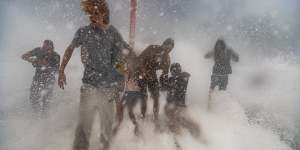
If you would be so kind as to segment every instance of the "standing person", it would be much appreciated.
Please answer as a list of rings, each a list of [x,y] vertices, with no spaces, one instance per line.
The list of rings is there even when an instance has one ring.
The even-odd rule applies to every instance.
[[[190,74],[186,72],[182,72],[181,66],[179,63],[175,63],[171,65],[170,69],[171,75],[168,79],[166,84],[167,88],[167,102],[164,108],[166,116],[167,116],[168,120],[168,126],[171,131],[172,132],[176,134],[180,134],[181,130],[182,126],[183,127],[189,130],[192,136],[196,138],[198,138],[200,134],[200,128],[198,124],[197,124],[189,118],[188,117],[186,113],[186,108],[187,108],[185,100],[186,99],[186,95],[188,83],[190,76]]]
[[[156,121],[158,120],[159,108],[159,91],[160,87],[158,78],[156,72],[158,70],[162,70],[162,73],[160,77],[160,81],[166,80],[168,78],[168,74],[170,63],[170,53],[174,47],[174,40],[170,38],[169,38],[164,41],[162,45],[151,45],[146,48],[139,56],[139,60],[144,69],[145,73],[145,77],[144,78],[139,80],[140,87],[142,87],[142,91],[146,94],[147,94],[147,88],[149,89],[151,96],[153,99],[153,106],[154,120]],[[142,106],[141,110],[144,118],[145,116],[147,105],[146,99],[142,101]]]
[[[137,135],[140,133],[139,128],[139,126],[134,113],[133,110],[137,102],[140,101],[144,100],[146,96],[142,89],[138,84],[138,80],[143,78],[143,71],[138,62],[138,58],[134,53],[130,53],[128,58],[126,60],[126,69],[124,70],[125,78],[125,84],[124,93],[121,99],[121,105],[118,105],[118,107],[119,113],[117,114],[118,119],[118,123],[116,127],[115,129],[114,127],[114,132],[115,134],[120,126],[120,125],[123,120],[123,112],[125,107],[127,107],[129,117],[134,125],[135,126],[134,131],[135,135]]]
[[[112,128],[114,113],[114,101],[119,98],[119,86],[123,79],[121,75],[118,74],[114,67],[114,65],[118,63],[123,54],[128,53],[131,49],[114,26],[109,24],[109,11],[108,4],[103,0],[85,0],[81,2],[82,9],[89,17],[91,23],[78,29],[71,43],[65,51],[63,60],[60,67],[58,84],[63,90],[66,83],[66,77],[64,72],[65,68],[69,61],[75,48],[81,47],[82,61],[84,65],[84,72],[82,80],[83,84],[80,91],[79,122],[77,126],[73,148],[75,150],[87,150],[89,147],[89,142],[94,118],[96,113],[99,113],[100,121],[100,141],[102,145],[102,149],[105,150],[109,148],[112,136]]]
[[[35,73],[30,90],[30,101],[33,109],[36,114],[41,115],[46,115],[47,111],[49,107],[49,102],[52,96],[53,92],[54,84],[55,80],[55,76],[57,72],[59,67],[60,57],[54,50],[54,46],[52,41],[50,40],[45,40],[43,43],[42,47],[38,47],[22,55],[22,59],[31,63],[36,70]]]
[[[232,60],[236,62],[240,61],[239,60],[239,58],[238,54],[228,47],[227,46],[224,39],[223,38],[219,38],[216,43],[213,51],[209,52],[205,55],[205,58],[213,58],[215,63],[213,67],[213,69],[211,77],[211,82],[210,86],[209,99],[211,99],[211,94],[215,87],[218,86],[219,86],[219,90],[225,90],[227,89],[228,79],[228,75],[231,74],[232,74],[231,61]]]

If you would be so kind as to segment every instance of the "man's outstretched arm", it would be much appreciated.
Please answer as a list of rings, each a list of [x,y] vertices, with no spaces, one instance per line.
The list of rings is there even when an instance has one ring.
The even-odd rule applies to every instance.
[[[69,61],[72,55],[75,48],[74,46],[70,45],[69,45],[67,49],[66,49],[63,57],[62,62],[59,68],[58,84],[60,88],[64,89],[64,87],[66,84],[66,77],[64,72],[65,68]]]
[[[37,49],[34,49],[30,51],[27,52],[21,56],[22,59],[33,64],[34,68],[37,65],[49,65],[49,64],[45,58],[45,57],[38,56],[37,51],[39,51],[39,49],[35,48]]]
[[[232,58],[233,61],[238,62],[239,60],[239,56],[235,51],[231,50]]]
[[[28,51],[30,52],[27,52],[21,56],[22,59],[31,63],[36,63],[37,62],[37,58],[33,56],[32,52],[33,54],[33,51]]]
[[[204,57],[204,58],[209,59],[207,58],[212,58],[214,54],[214,53],[215,52],[211,51],[207,53],[206,54]]]

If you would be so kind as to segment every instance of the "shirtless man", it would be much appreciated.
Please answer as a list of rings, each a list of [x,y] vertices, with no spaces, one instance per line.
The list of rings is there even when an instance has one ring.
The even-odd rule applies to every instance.
[[[159,91],[160,87],[158,78],[156,72],[157,71],[162,69],[162,73],[160,77],[160,81],[166,80],[168,78],[168,74],[170,65],[170,57],[169,55],[172,50],[174,47],[174,40],[170,38],[169,38],[164,41],[162,45],[151,45],[146,48],[139,56],[139,61],[144,70],[145,76],[144,78],[138,80],[139,84],[139,85],[142,89],[142,93],[143,91],[147,96],[147,89],[148,89],[153,99],[153,106],[154,120],[156,121],[158,120],[159,108]],[[145,98],[142,102],[141,113],[142,111],[142,116],[145,117],[147,107],[147,103]]]
[[[117,125],[114,129],[114,134],[116,134],[119,127],[120,127],[121,123],[123,120],[123,112],[125,107],[127,107],[128,113],[129,116],[131,120],[135,127],[134,132],[137,136],[139,133],[139,127],[134,113],[133,110],[137,102],[140,101],[144,100],[146,97],[145,93],[143,92],[141,87],[139,86],[138,81],[144,77],[143,71],[141,65],[140,66],[138,62],[138,58],[132,51],[128,56],[126,60],[125,66],[126,66],[124,70],[120,72],[123,72],[125,76],[125,86],[123,95],[120,102],[117,106],[117,117],[118,121]]]

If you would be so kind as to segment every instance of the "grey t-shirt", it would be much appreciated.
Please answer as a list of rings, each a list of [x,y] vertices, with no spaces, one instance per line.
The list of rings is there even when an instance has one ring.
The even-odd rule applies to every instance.
[[[123,76],[118,73],[114,67],[114,64],[119,61],[119,58],[121,58],[122,50],[126,49],[130,49],[129,45],[125,42],[120,34],[116,28],[111,25],[107,30],[103,30],[99,28],[92,25],[88,25],[80,28],[76,33],[74,38],[71,44],[72,46],[77,47],[81,46],[82,56],[83,54],[82,61],[84,64],[84,75],[82,79],[83,83],[89,84],[97,87],[100,86],[106,86],[104,87],[110,86],[122,80],[123,80]]]
[[[48,52],[40,47],[38,47],[29,52],[30,56],[36,58],[34,59],[40,60],[44,59],[47,63],[48,64],[44,65],[36,63],[32,63],[33,67],[37,68],[36,69],[34,80],[38,80],[44,82],[46,82],[50,80],[54,80],[55,79],[55,75],[58,70],[60,61],[60,57],[59,54],[54,51],[51,53]]]

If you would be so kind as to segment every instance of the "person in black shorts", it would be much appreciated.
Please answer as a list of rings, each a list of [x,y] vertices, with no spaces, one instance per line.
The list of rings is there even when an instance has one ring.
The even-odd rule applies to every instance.
[[[228,81],[228,75],[231,74],[232,74],[231,61],[232,60],[236,62],[240,61],[239,60],[239,57],[237,53],[232,50],[231,48],[227,47],[227,46],[224,39],[223,38],[219,38],[216,43],[213,51],[209,52],[205,55],[205,58],[213,58],[215,63],[213,67],[213,69],[211,79],[210,89],[211,91],[215,89],[216,86],[219,86],[219,90],[225,90],[227,89]]]
[[[228,74],[232,74],[231,61],[232,60],[238,63],[239,59],[239,58],[238,54],[228,47],[227,46],[224,39],[223,38],[219,38],[216,43],[213,51],[208,52],[205,56],[205,58],[213,58],[215,63],[213,67],[213,71],[212,71],[210,88],[208,98],[208,109],[210,109],[211,105],[212,93],[216,86],[218,86],[220,91],[224,91],[227,89],[228,81]]]

